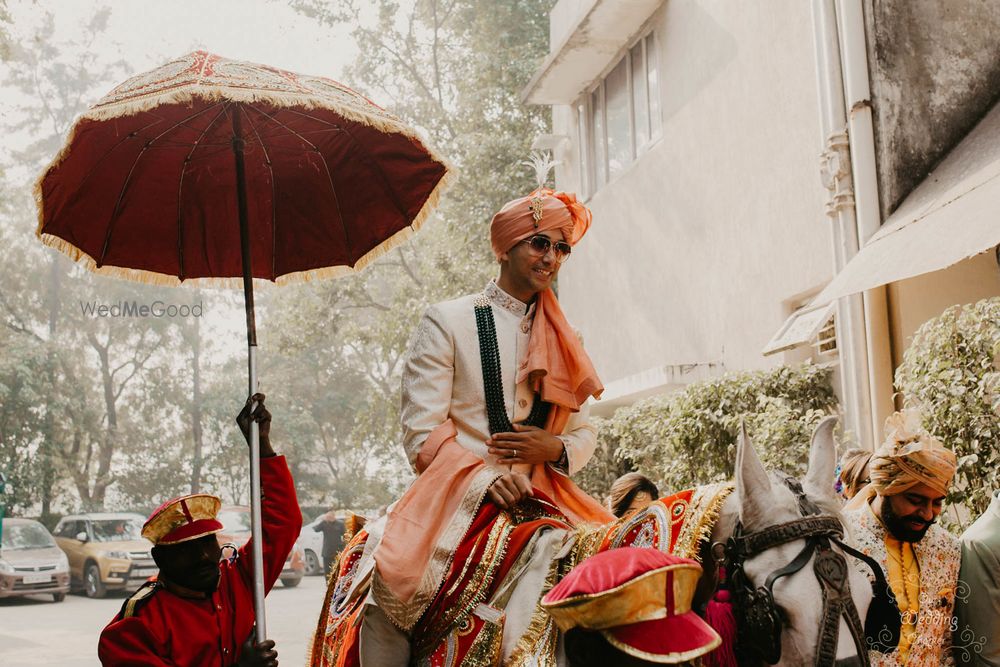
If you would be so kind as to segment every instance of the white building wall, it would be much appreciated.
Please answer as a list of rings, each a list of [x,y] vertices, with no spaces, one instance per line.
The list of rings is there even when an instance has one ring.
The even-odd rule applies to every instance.
[[[647,23],[657,33],[663,131],[657,143],[619,176],[588,198],[594,217],[594,226],[560,273],[560,299],[571,321],[579,327],[605,384],[658,367],[711,362],[726,370],[762,368],[784,361],[783,354],[763,358],[761,350],[795,306],[832,277],[829,222],[823,213],[824,193],[817,170],[820,144],[813,43],[809,3],[798,0],[735,3],[731,0],[667,0]],[[554,133],[572,137],[556,179],[559,189],[579,190],[576,115],[570,106],[553,107]],[[552,21],[571,21],[581,0],[562,0],[553,11]],[[565,36],[570,26],[553,24],[552,37]]]

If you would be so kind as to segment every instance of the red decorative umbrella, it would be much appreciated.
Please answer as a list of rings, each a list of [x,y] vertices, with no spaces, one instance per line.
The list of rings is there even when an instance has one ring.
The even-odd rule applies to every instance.
[[[436,203],[448,173],[447,164],[423,144],[411,128],[364,97],[331,79],[297,74],[198,51],[123,82],[81,116],[72,129],[68,143],[38,181],[39,238],[95,272],[153,284],[205,283],[244,287],[248,331],[250,394],[256,390],[256,339],[252,277],[282,283],[339,275],[358,270],[408,237],[424,222]],[[261,549],[258,433],[254,423],[251,430],[251,502],[254,531],[255,599],[258,642],[265,638]]]

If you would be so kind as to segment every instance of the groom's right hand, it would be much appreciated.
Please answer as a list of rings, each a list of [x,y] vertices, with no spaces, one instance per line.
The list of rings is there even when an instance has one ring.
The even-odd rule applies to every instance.
[[[516,472],[508,472],[496,480],[488,490],[489,499],[502,510],[507,510],[512,508],[523,499],[532,495],[532,489],[530,481],[526,475]]]

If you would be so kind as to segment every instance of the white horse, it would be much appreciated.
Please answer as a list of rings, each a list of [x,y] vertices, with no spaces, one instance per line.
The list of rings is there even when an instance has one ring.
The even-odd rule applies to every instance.
[[[798,538],[776,545],[745,559],[743,569],[749,586],[754,589],[765,585],[768,576],[793,562],[802,554],[810,557],[797,571],[777,579],[773,586],[773,599],[780,621],[780,660],[774,664],[800,667],[822,663],[817,661],[824,608],[823,584],[814,567],[818,551],[806,555],[807,538]],[[735,492],[726,500],[712,534],[711,543],[725,545],[740,523],[744,535],[775,530],[776,526],[803,519],[799,498],[786,481],[765,469],[748,437],[742,432],[738,442],[735,470]],[[807,474],[801,482],[801,490],[819,513],[840,520],[841,503],[835,493],[836,444],[832,434],[838,419],[829,416],[819,424],[812,437]],[[844,667],[868,665],[863,635],[856,641],[845,618],[840,617],[833,666]],[[872,597],[872,588],[867,578],[849,565],[844,573],[857,616],[863,623]],[[740,637],[738,645],[762,641],[761,637]],[[842,551],[834,544],[829,544],[833,551],[843,560]],[[705,572],[711,571],[711,561],[704,561]],[[737,615],[747,612],[737,608]]]

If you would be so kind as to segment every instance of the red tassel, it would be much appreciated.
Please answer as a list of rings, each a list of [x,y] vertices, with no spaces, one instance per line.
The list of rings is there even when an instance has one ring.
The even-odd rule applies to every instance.
[[[704,667],[738,667],[735,649],[737,634],[735,617],[733,607],[730,601],[730,592],[722,587],[714,595],[707,605],[705,617],[706,622],[720,635],[722,642],[719,647],[702,658]]]

